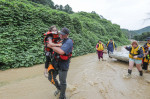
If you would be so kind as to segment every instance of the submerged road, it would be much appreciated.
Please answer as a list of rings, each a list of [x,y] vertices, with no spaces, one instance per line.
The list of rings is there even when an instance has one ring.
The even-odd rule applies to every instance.
[[[98,61],[97,56],[94,52],[93,54],[88,54],[83,56],[75,57],[77,58],[72,58],[70,68],[67,79],[68,84],[66,94],[69,99],[150,99],[150,73],[144,73],[144,77],[139,77],[139,75],[137,70],[135,67],[133,70],[132,78],[128,79],[124,78],[123,74],[124,75],[127,74],[128,63],[124,63],[116,61],[115,59],[110,59],[105,53],[104,57],[106,61]],[[56,98],[53,94],[56,89],[55,88],[44,76],[43,74],[44,68],[44,64],[40,65],[37,65],[32,67],[26,68],[12,69],[4,71],[0,71],[0,99],[58,99],[58,95]]]

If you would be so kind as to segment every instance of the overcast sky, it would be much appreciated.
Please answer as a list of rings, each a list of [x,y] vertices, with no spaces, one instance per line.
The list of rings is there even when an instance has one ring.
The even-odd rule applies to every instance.
[[[150,26],[150,20],[148,20],[144,21],[144,19],[150,18],[150,14],[148,16],[148,13],[150,13],[150,4],[150,0],[53,0],[55,4],[60,4],[64,6],[64,5],[69,4],[72,8],[74,12],[83,11],[89,12],[94,11],[101,15],[107,19],[112,21],[112,23],[120,24],[121,28],[125,28],[131,30],[135,30],[148,26]]]

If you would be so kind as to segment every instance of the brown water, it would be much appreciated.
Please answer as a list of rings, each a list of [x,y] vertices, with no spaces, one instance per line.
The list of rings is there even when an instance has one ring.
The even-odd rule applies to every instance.
[[[132,78],[128,79],[124,78],[123,76],[127,71],[128,63],[123,63],[119,62],[114,59],[109,59],[106,54],[104,57],[106,61],[98,61],[97,56],[96,54],[90,54],[78,57],[72,59],[70,66],[70,71],[69,69],[67,81],[68,85],[66,94],[69,99],[150,99],[150,73],[144,73],[144,77],[139,77],[137,69],[135,67],[133,70]],[[0,71],[0,99],[58,99],[58,95],[56,98],[53,94],[55,90],[55,87],[45,78],[43,74],[44,68],[44,64],[40,65],[38,65],[33,67],[27,68],[13,69],[4,71]]]

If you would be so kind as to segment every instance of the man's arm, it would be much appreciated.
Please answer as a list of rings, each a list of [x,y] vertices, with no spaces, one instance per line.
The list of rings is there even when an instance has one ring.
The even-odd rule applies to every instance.
[[[54,50],[53,51],[61,55],[64,55],[66,53],[59,47],[50,47]]]
[[[60,47],[62,48],[58,47],[50,47],[54,50],[53,51],[61,55],[68,54],[69,54],[72,49],[73,45],[72,41],[70,40],[66,42]]]
[[[98,47],[98,46],[97,44],[96,47],[96,51]]]
[[[106,47],[108,47],[107,44],[109,43],[106,43]]]
[[[52,39],[49,39],[49,44],[47,45],[49,48],[52,47],[62,46],[61,42],[60,44],[54,44],[52,41]]]
[[[131,46],[127,47],[126,45],[125,49],[129,51],[131,50]]]
[[[142,48],[140,48],[140,55],[136,55],[140,58],[142,58],[144,56]]]

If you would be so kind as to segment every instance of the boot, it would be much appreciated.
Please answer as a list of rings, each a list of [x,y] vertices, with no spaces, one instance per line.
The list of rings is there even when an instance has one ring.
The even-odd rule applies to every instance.
[[[59,97],[59,99],[67,99],[65,96],[63,97]]]
[[[58,88],[54,93],[55,97],[56,96],[60,93],[60,90]]]
[[[128,74],[130,74],[131,76],[132,70],[128,69]]]
[[[141,77],[142,75],[143,77],[143,71],[139,71]]]
[[[61,93],[59,99],[67,99],[65,95],[64,94],[62,95]]]

